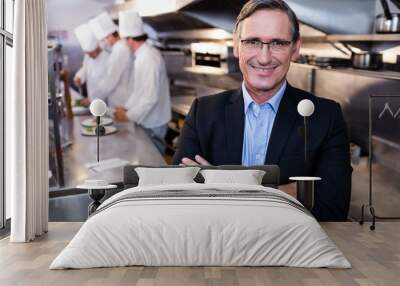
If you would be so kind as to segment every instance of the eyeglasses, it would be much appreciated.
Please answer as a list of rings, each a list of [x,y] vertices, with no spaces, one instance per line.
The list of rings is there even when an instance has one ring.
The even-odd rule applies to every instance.
[[[268,49],[272,52],[277,52],[275,53],[283,52],[287,51],[288,47],[291,45],[292,41],[283,40],[279,39],[273,40],[269,42],[264,42],[260,40],[256,39],[242,39],[240,41],[244,49],[248,52],[258,52],[262,50],[263,46],[263,45],[267,45]]]

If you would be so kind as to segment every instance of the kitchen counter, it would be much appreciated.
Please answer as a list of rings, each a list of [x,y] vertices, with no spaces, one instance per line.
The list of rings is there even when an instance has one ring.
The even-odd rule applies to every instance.
[[[71,120],[65,119],[62,123],[61,132],[72,144],[63,150],[63,158],[65,182],[65,187],[73,188],[78,185],[83,183],[85,179],[105,179],[109,182],[122,182],[122,171],[123,167],[118,167],[96,174],[86,168],[84,164],[97,161],[97,136],[84,136],[80,134],[81,127],[80,123],[91,116],[76,116]],[[165,161],[142,128],[129,122],[123,123],[113,122],[118,130],[116,133],[100,137],[100,160],[104,160],[114,158],[118,158],[129,161],[132,164],[165,165]]]
[[[341,72],[351,74],[364,76],[371,77],[387,79],[392,79],[399,80],[400,78],[400,72],[388,70],[368,70],[352,68],[339,67],[333,68],[330,67],[326,68],[321,67],[313,65],[297,63],[293,63],[290,65],[292,65],[299,68],[312,69],[325,70],[330,71]]]
[[[400,80],[400,72],[385,70],[376,71],[372,70],[364,70],[352,68],[323,68],[316,66],[306,64],[292,63],[292,67],[295,72],[292,76],[289,72],[289,80],[293,85],[313,93],[312,87],[316,84],[311,82],[312,70],[330,71],[366,77],[397,80]],[[171,99],[172,111],[185,117],[188,113],[191,105],[196,96],[199,97],[217,93],[224,90],[218,90],[207,87],[208,88],[200,92],[195,90],[186,90],[179,87],[171,90]],[[310,71],[306,74],[304,74],[304,78],[296,72],[300,69],[304,69]]]
[[[341,72],[355,74],[370,77],[389,79],[400,80],[400,72],[393,71],[387,70],[366,70],[351,68],[335,68],[337,69],[333,69],[333,70]]]
[[[217,94],[226,90],[209,86],[196,86],[192,87],[184,86],[171,86],[171,105],[172,111],[176,113],[185,117],[188,113],[192,104],[196,97],[200,97]]]
[[[187,116],[188,113],[193,102],[196,98],[196,96],[190,95],[185,95],[181,96],[177,96],[171,97],[171,105],[172,111],[183,116]]]

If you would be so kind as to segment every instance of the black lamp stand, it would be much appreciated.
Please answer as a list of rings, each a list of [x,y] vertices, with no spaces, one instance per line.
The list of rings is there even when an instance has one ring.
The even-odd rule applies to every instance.
[[[96,116],[96,127],[95,132],[97,136],[97,162],[99,162],[99,152],[100,154],[99,147],[99,140],[100,136],[106,135],[105,134],[105,127],[101,125],[100,124],[100,116]]]
[[[313,180],[297,180],[296,184],[297,192],[297,199],[309,210],[313,209],[314,203],[314,189],[315,181]]]
[[[302,180],[304,181],[297,181],[297,197],[300,202],[308,209],[311,210],[314,205],[314,187],[315,181],[313,180],[306,180],[308,181]],[[303,117],[304,121],[304,173],[305,177],[307,175],[308,163],[308,118],[309,117],[305,116]]]
[[[308,135],[308,121],[306,116],[304,116],[304,154],[305,170],[305,172],[308,166],[308,152],[307,148],[308,140],[307,141]]]

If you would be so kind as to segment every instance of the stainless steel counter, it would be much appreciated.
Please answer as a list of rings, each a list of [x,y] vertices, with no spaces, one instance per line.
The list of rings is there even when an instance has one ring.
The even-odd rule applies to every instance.
[[[171,86],[171,105],[172,111],[176,113],[185,117],[188,113],[192,104],[196,97],[201,97],[210,95],[217,94],[226,90],[227,89],[223,89],[204,85],[195,85],[190,87],[186,86],[182,86],[176,85],[178,86]]]
[[[298,68],[307,69],[324,70],[344,73],[349,74],[364,76],[377,78],[388,79],[400,79],[400,72],[388,70],[368,70],[352,68],[343,68],[345,67],[337,68],[322,68],[317,66],[311,65],[306,64],[292,63],[290,68],[300,69]]]
[[[104,172],[95,174],[85,167],[86,163],[97,161],[97,140],[95,136],[84,136],[80,134],[81,127],[80,122],[90,117],[88,116],[75,116],[73,120],[65,120],[63,126],[64,129],[62,133],[69,136],[69,140],[73,143],[63,151],[65,183],[66,187],[72,188],[82,183],[87,179],[104,179],[110,182],[121,182],[123,174],[122,167],[114,168]],[[164,159],[150,140],[145,132],[141,127],[133,125],[130,121],[126,123],[114,123],[118,130],[117,133],[100,137],[100,160],[104,160],[114,158],[118,158],[129,161],[133,164],[164,165],[166,164]]]
[[[197,96],[189,95],[183,96],[176,96],[171,98],[171,103],[172,111],[184,116],[186,116],[189,112],[191,106],[196,97]]]

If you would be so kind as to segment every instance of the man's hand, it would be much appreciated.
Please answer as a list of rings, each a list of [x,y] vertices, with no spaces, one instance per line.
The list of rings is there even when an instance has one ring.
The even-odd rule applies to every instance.
[[[91,102],[90,103],[90,99],[88,98],[83,98],[82,100],[81,98],[81,102],[80,100],[81,105],[85,107],[89,107]]]
[[[114,118],[116,121],[125,122],[129,121],[128,117],[127,116],[126,109],[122,107],[116,107],[114,113]]]
[[[279,186],[279,190],[280,190],[294,197],[295,198],[297,198],[297,192],[296,183],[289,183],[291,184],[281,185]]]
[[[75,85],[78,87],[81,86],[81,78],[77,76],[75,76],[73,80]]]
[[[196,155],[195,157],[195,161],[190,159],[186,157],[182,158],[180,166],[189,166],[206,165],[211,165],[210,163],[199,155]]]

